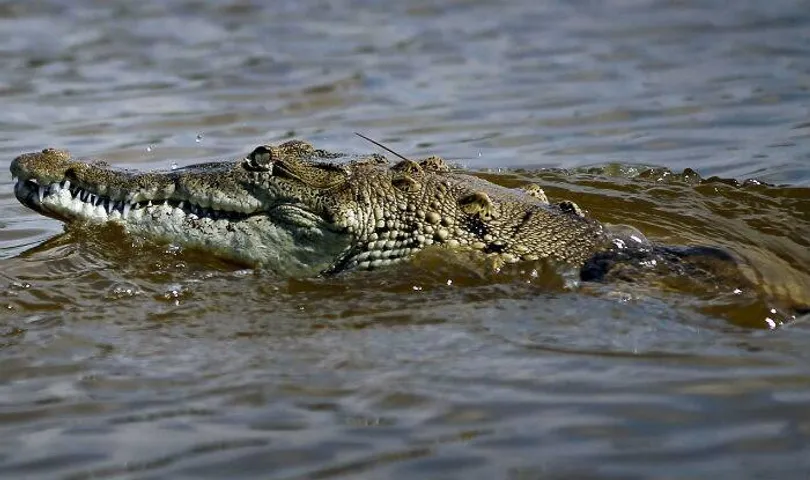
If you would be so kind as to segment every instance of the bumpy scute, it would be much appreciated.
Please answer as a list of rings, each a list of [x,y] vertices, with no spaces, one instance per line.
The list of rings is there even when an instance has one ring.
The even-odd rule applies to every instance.
[[[420,186],[419,182],[410,176],[406,174],[398,173],[392,177],[391,184],[396,188],[401,191],[405,192],[412,193],[416,192],[420,190]]]
[[[541,203],[548,204],[549,202],[547,196],[542,188],[535,184],[529,184],[525,186],[524,185],[523,190],[527,195],[536,199]]]
[[[351,166],[384,166],[390,164],[387,158],[381,155],[376,154],[369,155],[354,159],[350,163]]]
[[[422,167],[418,163],[411,160],[403,160],[391,167],[392,171],[401,173],[406,174],[412,176],[420,176],[423,172]]]
[[[438,156],[430,156],[420,161],[419,164],[424,170],[436,173],[449,172],[450,168],[442,158]]]
[[[476,216],[482,219],[488,220],[492,218],[496,218],[496,208],[489,195],[485,192],[477,191],[463,197],[458,200],[462,210],[469,215]]]

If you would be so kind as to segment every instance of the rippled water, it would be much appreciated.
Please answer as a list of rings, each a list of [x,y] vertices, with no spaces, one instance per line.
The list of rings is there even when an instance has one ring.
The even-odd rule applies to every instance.
[[[803,1],[465,1],[99,2],[48,1],[0,3],[0,173],[21,152],[56,146],[126,167],[159,168],[244,155],[254,144],[297,136],[326,148],[363,154],[376,149],[351,134],[359,130],[410,156],[439,154],[506,186],[536,180],[555,198],[571,198],[603,221],[634,224],[657,242],[719,244],[746,259],[758,293],[735,296],[728,286],[681,283],[644,289],[615,285],[563,289],[558,278],[521,269],[497,273],[467,262],[428,255],[401,269],[320,279],[276,278],[101,228],[71,227],[38,216],[15,202],[8,172],[0,191],[0,476],[11,478],[697,478],[804,478],[810,471],[810,330],[805,316],[793,320],[789,308],[810,298],[810,3]],[[741,180],[756,178],[776,186],[697,182],[695,174],[667,175],[663,168]]]

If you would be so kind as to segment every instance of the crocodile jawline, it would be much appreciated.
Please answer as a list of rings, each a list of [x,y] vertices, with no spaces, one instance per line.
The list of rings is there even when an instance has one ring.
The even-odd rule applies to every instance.
[[[26,206],[38,212],[63,220],[67,217],[47,204],[58,204],[64,210],[71,212],[82,212],[82,215],[97,217],[102,221],[104,216],[110,219],[116,216],[124,220],[131,214],[150,207],[164,205],[180,211],[185,215],[193,215],[199,218],[209,218],[213,220],[239,221],[255,215],[264,215],[265,211],[249,213],[223,210],[200,206],[192,201],[175,198],[164,198],[132,202],[124,200],[116,200],[108,196],[99,194],[89,188],[74,184],[66,179],[48,184],[41,183],[35,178],[28,179],[18,179],[14,187],[15,195]]]

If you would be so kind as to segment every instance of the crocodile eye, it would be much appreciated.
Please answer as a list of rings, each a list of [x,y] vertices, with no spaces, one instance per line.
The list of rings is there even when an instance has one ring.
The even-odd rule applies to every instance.
[[[270,147],[264,146],[259,146],[252,151],[246,158],[244,162],[244,168],[253,171],[271,171],[275,155]]]

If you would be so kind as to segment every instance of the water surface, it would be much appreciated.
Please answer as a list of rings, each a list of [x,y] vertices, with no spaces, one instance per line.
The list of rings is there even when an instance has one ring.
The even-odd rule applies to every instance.
[[[403,269],[321,279],[280,278],[101,228],[69,228],[24,209],[13,197],[10,175],[0,184],[0,476],[12,478],[694,478],[805,477],[810,470],[810,327],[788,307],[810,297],[810,3],[800,0],[679,2],[659,0],[459,2],[285,1],[50,2],[0,4],[0,173],[17,154],[53,145],[129,168],[160,168],[243,156],[256,144],[300,137],[326,148],[357,153],[378,151],[351,134],[359,130],[410,156],[437,154],[508,186],[537,181],[555,199],[572,199],[602,221],[633,224],[657,242],[717,244],[747,260],[756,289],[737,294],[732,285],[675,284],[652,288],[616,285],[566,286],[560,278],[527,265],[499,273],[459,259],[429,253]],[[713,175],[738,182],[708,181]]]

